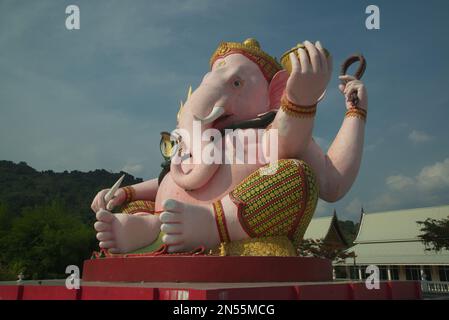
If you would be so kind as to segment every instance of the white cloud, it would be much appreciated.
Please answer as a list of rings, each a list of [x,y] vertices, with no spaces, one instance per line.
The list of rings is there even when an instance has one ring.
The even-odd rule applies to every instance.
[[[401,175],[394,175],[396,176],[391,176],[387,177],[386,181],[386,185],[392,190],[399,191],[404,190],[404,189],[414,185],[415,183],[414,179],[412,178]]]
[[[431,166],[424,167],[416,178],[419,183],[419,187],[424,190],[431,192],[449,187],[449,157],[442,162],[438,162]]]
[[[388,191],[382,193],[376,198],[370,202],[367,209],[370,211],[377,211],[401,208],[425,206],[440,205],[449,203],[449,158],[446,158],[445,160],[423,167],[418,174],[414,176],[396,175],[387,177],[385,184]]]
[[[422,131],[414,130],[409,134],[408,138],[409,138],[412,142],[416,144],[428,142],[432,140],[433,140],[434,137]]]
[[[349,219],[351,220],[358,221],[358,220],[360,217],[362,205],[363,205],[361,200],[359,198],[355,198],[344,208],[345,218],[345,219]]]
[[[144,166],[140,164],[127,164],[120,170],[133,175],[136,176],[137,176],[143,172]]]

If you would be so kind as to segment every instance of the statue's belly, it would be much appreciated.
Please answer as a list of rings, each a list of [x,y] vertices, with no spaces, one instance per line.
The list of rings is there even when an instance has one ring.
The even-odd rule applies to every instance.
[[[261,165],[255,164],[235,164],[233,165],[221,165],[220,167],[210,181],[200,189],[193,191],[186,191],[179,187],[173,180],[170,173],[168,173],[160,184],[156,198],[156,209],[157,211],[161,210],[163,201],[167,199],[173,199],[187,203],[199,205],[204,204],[209,204],[216,200],[220,199],[231,191],[244,179],[253,172],[258,169]]]

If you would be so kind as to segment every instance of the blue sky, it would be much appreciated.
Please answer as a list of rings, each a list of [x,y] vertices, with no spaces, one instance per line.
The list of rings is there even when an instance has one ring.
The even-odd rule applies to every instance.
[[[0,0],[0,159],[26,162],[40,170],[79,170],[86,171],[103,168],[113,171],[125,170],[139,177],[150,178],[158,175],[161,161],[158,145],[160,132],[173,130],[180,99],[184,99],[189,85],[197,86],[208,67],[209,58],[220,41],[242,41],[249,37],[256,37],[267,52],[277,57],[298,42],[305,40],[320,40],[334,56],[334,74],[325,100],[319,105],[314,135],[325,149],[335,137],[344,115],[344,101],[337,89],[337,75],[339,66],[347,56],[355,52],[362,52],[369,63],[364,79],[369,93],[369,112],[363,163],[356,183],[345,198],[334,204],[320,203],[316,215],[329,215],[335,207],[341,218],[358,220],[362,203],[366,212],[445,204],[449,204],[449,43],[447,34],[449,29],[449,2],[445,1],[296,1],[204,1],[198,0],[176,1],[75,1],[50,1]],[[81,12],[81,30],[68,32],[65,27],[65,7],[70,4],[79,5]],[[370,31],[365,28],[365,8],[370,4],[378,5],[381,12],[381,30]]]

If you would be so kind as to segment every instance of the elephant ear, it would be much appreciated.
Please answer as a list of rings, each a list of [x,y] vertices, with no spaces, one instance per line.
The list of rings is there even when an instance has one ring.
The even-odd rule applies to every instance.
[[[270,83],[269,86],[270,107],[271,109],[278,108],[280,105],[280,101],[282,97],[282,95],[286,87],[287,79],[288,81],[289,76],[288,72],[285,70],[281,70],[275,74]]]

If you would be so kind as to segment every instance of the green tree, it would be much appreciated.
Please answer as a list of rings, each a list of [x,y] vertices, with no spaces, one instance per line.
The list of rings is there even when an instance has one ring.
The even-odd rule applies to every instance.
[[[93,229],[83,224],[77,216],[69,213],[68,209],[59,201],[54,201],[47,205],[23,209],[20,217],[13,221],[10,232],[3,237],[2,251],[3,261],[7,261],[9,268],[20,266],[26,278],[56,278],[64,276],[66,266],[73,264],[81,267],[83,260],[89,257],[95,246],[95,238]]]
[[[333,243],[327,243],[322,240],[318,239],[303,239],[298,248],[297,249],[299,256],[309,256],[322,258],[329,259],[336,262],[341,262],[348,258],[352,258],[355,256],[354,252],[346,252],[346,249]]]
[[[428,250],[440,251],[443,249],[449,250],[449,217],[441,220],[433,219],[429,218],[424,221],[418,221],[417,223],[423,227],[419,230],[423,233],[419,236],[423,242],[428,248],[425,249]]]

